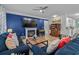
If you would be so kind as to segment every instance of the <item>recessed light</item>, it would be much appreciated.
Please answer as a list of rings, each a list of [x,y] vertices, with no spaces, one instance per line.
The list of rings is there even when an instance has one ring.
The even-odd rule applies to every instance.
[[[73,15],[79,16],[79,13],[77,13]]]
[[[59,15],[53,15],[53,17],[57,17]]]

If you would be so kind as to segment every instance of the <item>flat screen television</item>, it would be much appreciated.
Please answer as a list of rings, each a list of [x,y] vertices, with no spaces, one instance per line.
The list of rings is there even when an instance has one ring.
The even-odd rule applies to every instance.
[[[35,20],[23,20],[23,27],[37,27],[37,24]]]

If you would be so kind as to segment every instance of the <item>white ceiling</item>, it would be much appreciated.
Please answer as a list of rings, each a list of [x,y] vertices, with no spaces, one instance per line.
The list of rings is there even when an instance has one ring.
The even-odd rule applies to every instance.
[[[6,11],[10,12],[21,13],[27,15],[35,16],[36,17],[47,18],[55,14],[61,15],[70,14],[79,13],[79,4],[3,4],[4,8],[5,6]],[[48,7],[45,12],[46,13],[42,14],[38,11],[32,10],[39,7],[41,7],[42,6],[48,6]]]

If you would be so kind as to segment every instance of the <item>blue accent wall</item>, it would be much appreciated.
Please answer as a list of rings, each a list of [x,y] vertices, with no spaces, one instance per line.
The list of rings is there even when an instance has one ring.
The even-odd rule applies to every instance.
[[[37,29],[44,29],[44,20],[39,19],[38,21],[37,19]]]
[[[7,22],[7,29],[10,28],[12,28],[14,32],[17,32],[15,33],[19,36],[21,36],[25,35],[25,29],[22,25],[23,19],[25,17],[29,18],[36,19],[37,25],[37,29],[44,29],[44,19],[42,19],[31,17],[26,16],[18,15],[8,13],[6,14]]]

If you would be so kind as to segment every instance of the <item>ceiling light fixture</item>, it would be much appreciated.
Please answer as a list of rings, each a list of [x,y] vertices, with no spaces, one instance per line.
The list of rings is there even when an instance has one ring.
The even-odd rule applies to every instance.
[[[57,17],[59,15],[53,15],[53,17]]]
[[[42,10],[39,11],[42,12]]]
[[[44,13],[44,10],[40,10],[40,13]]]
[[[77,13],[73,15],[78,16],[79,16],[79,13]]]

